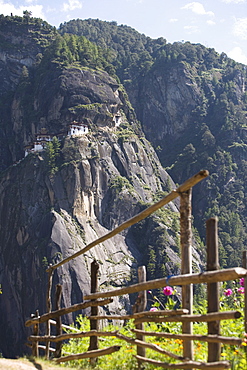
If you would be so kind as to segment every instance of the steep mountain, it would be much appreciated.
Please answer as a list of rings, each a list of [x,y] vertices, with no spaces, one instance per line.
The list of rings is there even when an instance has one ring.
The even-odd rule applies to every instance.
[[[34,18],[0,17],[0,51],[1,59],[0,78],[5,84],[0,96],[1,158],[0,191],[0,282],[3,293],[0,298],[0,350],[4,356],[13,357],[27,352],[26,342],[29,332],[24,325],[25,320],[38,309],[42,315],[46,310],[45,304],[47,279],[46,270],[48,264],[53,264],[74,253],[90,242],[101,236],[163,196],[175,186],[171,178],[163,168],[153,148],[145,137],[123,86],[109,72],[114,75],[114,67],[107,61],[99,48],[83,37],[57,35],[54,29]],[[90,288],[89,265],[95,258],[100,265],[100,288],[122,285],[136,280],[136,267],[141,264],[147,265],[149,278],[179,273],[180,265],[178,238],[178,203],[174,202],[136,226],[60,268],[56,271],[54,284],[60,282],[63,286],[63,306],[80,302],[84,293],[88,293]],[[133,298],[126,297],[103,309],[118,312],[130,309]],[[71,124],[79,123],[87,129],[82,136],[71,136]],[[194,249],[194,269],[200,271],[202,262],[200,254]],[[40,151],[40,137],[46,140],[44,149]],[[19,46],[20,39],[29,48]],[[74,317],[68,316],[67,323],[71,322]]]
[[[181,183],[188,177],[203,168],[209,169],[211,176],[194,189],[194,221],[199,233],[195,229],[194,270],[201,270],[204,250],[200,237],[205,238],[204,221],[210,216],[218,215],[220,229],[221,267],[241,265],[241,253],[246,241],[246,126],[247,99],[245,89],[246,67],[200,44],[180,43],[168,44],[164,38],[153,40],[126,26],[95,20],[75,20],[63,24],[58,31],[42,20],[30,17],[0,17],[0,79],[2,86],[0,94],[0,240],[0,282],[3,292],[0,298],[0,349],[5,356],[13,357],[26,351],[25,343],[28,332],[23,323],[38,308],[41,314],[45,311],[46,267],[73,253],[137,213],[175,187],[174,182]],[[89,266],[94,257],[100,264],[100,286],[119,286],[136,280],[136,265],[147,264],[148,279],[179,273],[180,266],[179,249],[178,205],[176,201],[112,240],[95,248],[84,256],[59,269],[54,280],[63,284],[63,305],[81,301],[83,292],[89,292]],[[104,309],[116,311],[129,309],[132,298],[124,297],[122,301]],[[81,125],[86,130],[82,136],[71,136],[71,123]],[[40,137],[46,137],[45,149],[40,151]],[[67,317],[67,323],[74,318]]]
[[[59,32],[84,35],[93,42],[106,49],[117,74],[124,85],[145,134],[156,150],[162,164],[176,182],[180,183],[200,169],[207,168],[210,172],[211,176],[194,190],[194,219],[201,236],[205,241],[205,220],[211,216],[219,216],[221,267],[241,265],[241,252],[245,247],[247,239],[246,228],[246,204],[247,148],[246,135],[247,119],[246,66],[236,62],[223,53],[219,54],[213,49],[196,44],[177,42],[169,45],[164,38],[152,40],[129,27],[99,20],[80,20],[76,19],[60,25]]]

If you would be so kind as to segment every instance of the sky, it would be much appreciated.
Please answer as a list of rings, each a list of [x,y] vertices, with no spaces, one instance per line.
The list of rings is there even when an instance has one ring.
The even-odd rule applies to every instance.
[[[0,0],[0,14],[9,15],[12,13],[15,15],[23,15],[23,10],[27,10],[32,12],[32,16],[42,18],[52,25],[58,27],[62,23],[66,22],[72,19],[80,19],[97,18],[104,21],[115,21],[119,24],[127,25],[152,38],[164,37],[167,41],[172,43],[176,41],[189,41],[192,43],[199,43],[207,47],[214,48],[218,53],[225,52],[230,58],[247,65],[247,0],[204,0],[198,1],[176,0],[66,0]]]

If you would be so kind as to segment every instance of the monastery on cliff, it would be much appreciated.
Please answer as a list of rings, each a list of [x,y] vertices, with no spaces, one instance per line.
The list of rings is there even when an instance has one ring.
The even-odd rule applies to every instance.
[[[52,141],[53,137],[55,136],[59,138],[63,138],[67,136],[81,136],[88,133],[88,125],[86,124],[73,121],[72,123],[68,125],[67,130],[66,132],[62,133],[56,135],[48,134],[47,129],[43,128],[41,129],[40,133],[36,134],[36,137],[34,141],[29,144],[25,146],[25,156],[26,156],[31,152],[38,152],[44,150],[46,143]]]

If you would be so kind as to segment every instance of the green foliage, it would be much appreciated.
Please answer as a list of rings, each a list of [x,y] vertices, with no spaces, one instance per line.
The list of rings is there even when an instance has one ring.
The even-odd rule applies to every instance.
[[[212,48],[207,48],[200,44],[192,44],[189,42],[176,42],[172,44],[167,44],[165,39],[161,37],[154,40],[125,25],[119,25],[115,22],[100,21],[99,19],[89,19],[85,20],[75,19],[60,25],[59,32],[63,35],[68,34],[72,34],[85,37],[92,42],[98,45],[101,49],[104,57],[107,61],[116,71],[117,75],[129,91],[135,86],[136,82],[151,70],[160,69],[166,69],[177,64],[181,63],[198,68],[198,75],[202,75],[202,82],[209,77],[213,84],[218,87],[221,82],[221,77],[223,77],[228,81],[236,76],[232,67],[235,62],[228,58],[224,53],[219,54]],[[206,71],[213,71],[209,75]]]
[[[210,93],[205,94],[206,103],[204,113],[194,110],[195,120],[192,127],[190,124],[179,140],[172,143],[172,149],[169,144],[161,154],[162,163],[170,162],[171,166],[167,168],[175,182],[181,183],[200,169],[209,169],[210,176],[199,188],[195,188],[193,193],[195,206],[194,211],[195,225],[199,232],[201,238],[205,243],[205,221],[210,217],[218,216],[219,220],[220,254],[220,263],[222,267],[229,267],[241,265],[241,254],[247,241],[246,218],[246,179],[247,175],[245,163],[246,153],[246,139],[243,135],[246,119],[242,113],[246,111],[246,103],[236,97],[236,91],[238,84],[234,74],[230,85],[227,78],[226,70],[222,68],[218,81],[212,89]],[[244,78],[246,72],[241,68],[238,73]],[[205,84],[205,71],[201,77]],[[208,71],[208,77],[213,75]],[[203,215],[202,219],[199,213]]]
[[[22,35],[23,39],[29,40],[31,35],[37,43],[41,48],[47,47],[56,34],[57,33],[56,28],[52,26],[45,21],[40,18],[36,18],[31,16],[31,12],[26,10],[23,17],[17,16],[5,16],[2,14],[0,14],[0,28],[3,29],[6,34],[10,31],[13,36],[18,36]],[[0,46],[1,46],[7,49],[26,50],[27,46],[25,42],[19,43],[8,42],[4,37],[0,37]]]
[[[120,176],[116,176],[116,177],[112,179],[110,185],[110,189],[112,189],[115,193],[117,195],[122,191],[125,189],[130,190],[128,191],[133,191],[133,186],[132,186],[127,178]]]
[[[160,38],[154,41],[152,39],[140,34],[130,27],[122,25],[118,26],[116,22],[106,22],[92,19],[84,20],[77,19],[60,25],[59,33],[63,34],[67,33],[85,36],[87,39],[96,44],[101,48],[103,55],[108,62],[115,70],[122,81],[134,78],[135,74],[145,73],[145,71],[149,70],[153,63],[152,56],[153,51],[166,44],[166,40]]]
[[[110,73],[114,74],[114,69],[105,58],[102,50],[83,36],[79,36],[67,34],[62,35],[57,34],[54,40],[48,47],[45,52],[40,66],[44,69],[51,63],[59,67],[64,66],[76,65],[78,67],[88,67],[96,69],[98,68],[107,70],[109,74]]]
[[[66,138],[66,139],[63,146],[61,150],[63,165],[65,165],[71,162],[78,162],[80,159],[81,161],[81,155],[78,148],[77,144],[77,140],[74,138]]]
[[[23,17],[27,19],[29,19],[31,17],[32,13],[31,11],[25,10],[23,12]]]
[[[149,280],[159,278],[172,274],[178,273],[179,266],[172,263],[167,253],[167,248],[171,248],[178,254],[180,253],[179,248],[179,215],[177,212],[173,212],[170,208],[163,208],[157,211],[152,215],[136,224],[131,227],[131,235],[137,247],[139,248],[142,258],[139,263],[147,266],[147,279]],[[170,234],[175,242],[172,246]],[[160,294],[156,291],[156,295]]]
[[[132,127],[128,124],[123,125],[119,126],[116,132],[117,135],[120,143],[122,143],[129,140],[131,136],[132,137],[135,136],[135,131],[134,133],[133,127]]]
[[[54,175],[58,170],[58,159],[60,155],[60,143],[57,137],[53,137],[52,141],[46,143],[45,150],[45,161],[48,171],[48,172],[50,175]]]
[[[114,345],[120,345],[121,347],[120,351],[118,351],[110,355],[99,357],[97,365],[93,368],[96,370],[123,370],[132,370],[137,369],[137,365],[135,360],[133,360],[133,354],[135,354],[135,350],[134,346],[122,341],[115,337],[104,337],[104,341],[99,341],[100,348],[105,348]],[[64,351],[70,353],[82,353],[88,351],[89,341],[87,337],[82,339],[74,339],[69,341],[69,343],[64,345],[63,348]],[[122,334],[133,338],[133,334],[129,331],[134,327],[132,322],[126,324],[126,326],[122,327],[114,327],[113,325],[109,325],[103,329],[106,331],[113,331],[118,330]],[[81,331],[90,331],[89,321],[81,316],[77,317],[77,325]],[[88,360],[71,361],[67,365],[73,366],[77,368],[90,369],[89,362]]]

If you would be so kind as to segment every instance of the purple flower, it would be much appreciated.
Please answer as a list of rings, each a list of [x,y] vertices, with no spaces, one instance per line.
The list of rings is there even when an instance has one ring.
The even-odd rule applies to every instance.
[[[173,287],[167,286],[163,288],[163,293],[167,296],[173,295],[174,292],[172,288]]]
[[[151,307],[150,311],[157,311],[159,310],[155,307]]]
[[[240,286],[243,287],[244,287],[244,278],[241,278],[240,281]]]
[[[228,296],[232,295],[233,291],[232,293],[232,289],[228,289],[224,291],[224,295],[227,296]]]
[[[244,294],[245,292],[245,291],[244,287],[240,287],[240,289],[239,287],[237,291],[239,292],[237,293]]]

